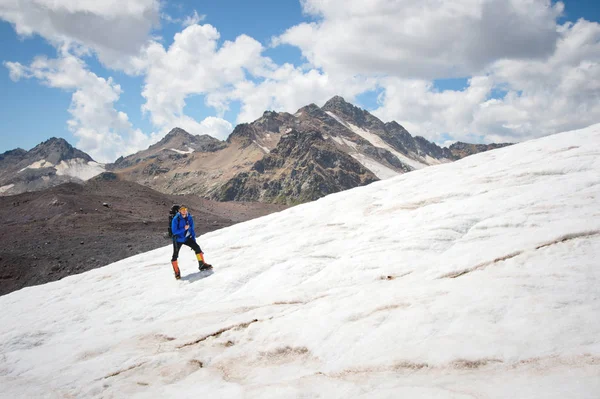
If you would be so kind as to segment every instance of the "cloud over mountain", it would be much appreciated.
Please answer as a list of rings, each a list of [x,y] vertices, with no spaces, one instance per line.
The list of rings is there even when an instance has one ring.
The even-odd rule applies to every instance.
[[[457,2],[442,2],[434,0],[382,0],[366,2],[359,0],[306,0],[302,2],[304,11],[318,18],[317,22],[300,24],[287,30],[276,41],[298,46],[311,64],[333,73],[374,75],[379,74],[403,78],[434,79],[469,76],[480,72],[483,68],[499,59],[534,59],[548,57],[554,50],[559,36],[554,22],[564,7],[561,2],[551,6],[548,1],[528,1],[504,0],[494,1],[472,0]]]
[[[77,145],[101,162],[108,162],[150,144],[149,138],[138,129],[134,129],[126,113],[115,110],[115,104],[119,99],[122,92],[121,87],[111,78],[105,79],[90,71],[82,60],[70,54],[66,53],[52,60],[45,57],[38,57],[29,66],[11,62],[6,63],[12,79],[34,78],[39,80],[43,85],[68,91],[73,93],[69,112],[72,118],[67,122],[70,129],[79,140]]]

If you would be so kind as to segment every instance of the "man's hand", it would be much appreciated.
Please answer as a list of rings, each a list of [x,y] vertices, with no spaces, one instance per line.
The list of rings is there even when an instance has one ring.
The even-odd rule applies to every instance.
[[[185,230],[188,230],[189,229],[189,225],[187,223],[185,226]]]

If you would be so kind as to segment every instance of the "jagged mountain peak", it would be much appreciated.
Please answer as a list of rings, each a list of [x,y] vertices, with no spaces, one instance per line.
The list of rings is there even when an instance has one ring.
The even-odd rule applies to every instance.
[[[71,146],[68,142],[68,141],[63,138],[56,137],[52,137],[48,139],[37,145],[36,148],[38,147],[57,146],[66,146],[70,147]]]
[[[93,159],[86,153],[72,146],[68,141],[63,138],[53,137],[39,144],[35,147],[27,154],[27,158],[35,161],[40,160],[44,160],[55,165],[60,163],[62,161],[73,159],[82,159],[87,162],[93,162]]]
[[[376,121],[376,123],[383,125],[383,123],[373,116],[367,111],[356,106],[346,101],[340,96],[335,96],[327,102],[321,109],[326,112],[330,112],[358,126],[362,126]]]
[[[180,151],[184,153],[189,153],[195,151],[214,151],[223,146],[223,142],[207,134],[201,135],[194,135],[181,128],[178,127],[174,128],[157,143],[148,148],[152,151],[158,150]],[[118,163],[118,159],[115,163]]]
[[[321,108],[316,105],[317,104],[312,103],[310,104],[305,106],[299,109],[296,113],[296,115],[305,114],[303,113],[309,114],[309,115],[314,113],[315,112],[322,112]]]
[[[48,139],[35,146],[31,151],[42,150],[40,149],[49,148],[61,148],[59,147],[68,148],[72,148],[72,147],[64,138],[52,137]]]
[[[274,117],[278,115],[277,111],[267,110],[263,112],[263,117]]]
[[[346,113],[361,112],[366,112],[358,107],[346,101],[343,97],[336,95],[326,102],[322,108],[323,110],[328,111],[333,111],[340,110]]]
[[[159,143],[166,144],[173,140],[177,138],[180,138],[186,140],[193,140],[194,136],[182,128],[176,127],[167,133],[164,137]]]
[[[342,96],[336,95],[335,96],[328,100],[323,107],[323,108],[330,107],[350,106],[354,107],[354,105],[346,101]]]

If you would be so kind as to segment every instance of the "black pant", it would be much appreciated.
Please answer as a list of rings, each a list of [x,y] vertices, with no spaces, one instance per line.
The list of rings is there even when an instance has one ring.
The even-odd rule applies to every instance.
[[[177,242],[175,236],[173,239],[173,252],[172,261],[176,261],[178,257],[179,252],[183,244],[184,245],[188,246],[193,249],[196,254],[202,253],[201,249],[197,242],[192,237],[188,237],[185,242]]]

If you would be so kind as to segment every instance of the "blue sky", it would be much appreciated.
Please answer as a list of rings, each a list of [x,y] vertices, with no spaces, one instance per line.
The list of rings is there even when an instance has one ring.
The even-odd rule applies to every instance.
[[[128,9],[114,0],[96,4],[74,0],[64,0],[61,6],[49,0],[28,0],[15,4],[0,5],[0,82],[1,152],[18,147],[29,149],[52,136],[62,137],[104,163],[149,146],[177,125],[195,134],[210,134],[223,140],[237,123],[255,120],[267,109],[292,112],[311,102],[320,105],[337,93],[386,121],[396,120],[413,133],[445,145],[453,141],[519,141],[600,122],[600,88],[589,82],[600,81],[600,6],[597,1],[583,0],[548,3],[536,0],[527,8],[509,0],[499,0],[464,10],[439,10],[434,1],[386,0],[371,4],[357,0],[255,1],[230,0],[212,1],[180,1],[132,0]],[[92,29],[96,23],[107,31]]]

